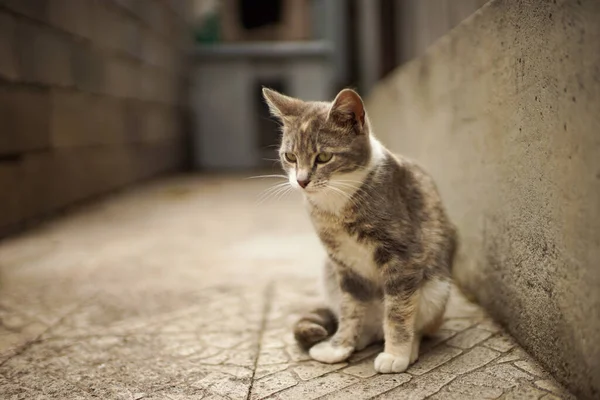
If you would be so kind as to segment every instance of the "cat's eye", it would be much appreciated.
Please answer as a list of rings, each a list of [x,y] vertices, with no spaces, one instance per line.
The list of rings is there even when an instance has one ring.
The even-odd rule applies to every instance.
[[[325,153],[319,153],[317,156],[316,161],[319,163],[325,163],[329,162],[332,158],[333,157],[332,153],[328,153],[324,152]]]
[[[285,159],[289,162],[291,163],[295,163],[297,161],[297,157],[292,153],[286,152],[284,155]]]

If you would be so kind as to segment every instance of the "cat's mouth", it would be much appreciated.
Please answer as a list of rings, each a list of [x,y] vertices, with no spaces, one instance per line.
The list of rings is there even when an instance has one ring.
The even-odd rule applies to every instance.
[[[301,192],[305,193],[306,194],[313,194],[319,191],[319,188],[311,187],[309,186],[305,188],[300,188]]]
[[[318,193],[322,191],[326,188],[326,185],[324,184],[319,184],[313,185],[315,184],[311,184],[302,189],[303,192],[307,194],[314,194]]]

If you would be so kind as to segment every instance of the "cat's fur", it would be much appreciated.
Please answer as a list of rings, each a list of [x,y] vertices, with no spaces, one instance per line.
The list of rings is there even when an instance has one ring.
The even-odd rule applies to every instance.
[[[281,162],[289,177],[290,184],[303,192],[313,224],[328,254],[324,270],[324,283],[328,306],[308,313],[295,324],[294,333],[300,345],[307,349],[313,359],[327,363],[336,363],[347,359],[351,353],[377,341],[385,340],[384,350],[375,360],[375,370],[382,373],[402,372],[417,359],[421,336],[435,332],[441,323],[450,290],[450,273],[457,244],[456,231],[446,214],[434,182],[417,164],[404,158],[393,155],[374,137],[362,100],[356,92],[346,89],[340,92],[332,103],[301,101],[265,88],[263,94],[271,110],[283,123],[282,142],[280,148]],[[317,163],[315,157],[320,153],[334,154],[329,162]],[[305,189],[298,182],[304,184],[309,181]]]

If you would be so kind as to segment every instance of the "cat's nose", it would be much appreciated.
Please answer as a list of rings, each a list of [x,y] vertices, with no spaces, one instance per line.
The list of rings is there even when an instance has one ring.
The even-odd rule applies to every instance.
[[[307,187],[310,182],[311,181],[307,179],[303,180],[298,179],[297,182],[298,183],[300,187],[305,188]]]

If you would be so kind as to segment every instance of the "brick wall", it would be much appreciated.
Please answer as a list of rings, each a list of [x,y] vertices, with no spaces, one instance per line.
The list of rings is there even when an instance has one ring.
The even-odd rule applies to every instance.
[[[187,0],[0,0],[0,237],[28,222],[69,205],[180,166],[183,158],[184,128],[183,123],[186,112],[186,53],[190,43],[185,20]]]

